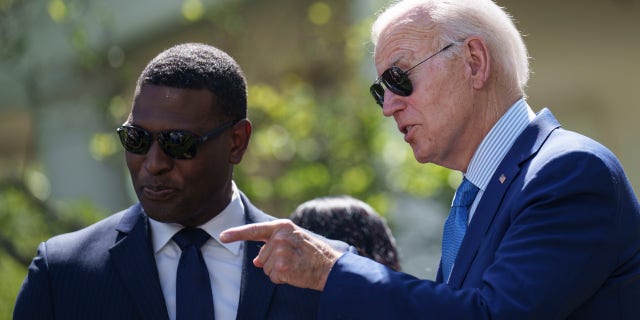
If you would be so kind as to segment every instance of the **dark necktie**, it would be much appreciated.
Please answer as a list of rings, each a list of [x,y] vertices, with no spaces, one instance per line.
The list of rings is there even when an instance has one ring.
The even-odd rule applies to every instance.
[[[176,320],[214,319],[214,311],[212,291],[208,271],[203,257],[200,248],[210,237],[204,230],[197,228],[184,228],[173,236],[173,240],[179,245],[182,251],[177,271],[176,290]]]
[[[442,269],[443,279],[445,283],[447,282],[453,267],[458,251],[467,229],[467,223],[470,205],[472,204],[479,190],[479,188],[474,185],[468,180],[465,177],[456,191],[451,209],[448,217],[445,223],[443,232],[442,255]]]

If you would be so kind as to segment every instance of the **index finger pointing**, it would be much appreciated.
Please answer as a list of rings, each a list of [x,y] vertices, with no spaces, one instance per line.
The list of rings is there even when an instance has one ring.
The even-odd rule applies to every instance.
[[[273,220],[269,222],[264,222],[244,225],[242,226],[230,228],[224,231],[220,235],[220,240],[225,243],[239,241],[245,241],[249,240],[254,241],[267,241],[271,236],[276,229],[276,225]]]

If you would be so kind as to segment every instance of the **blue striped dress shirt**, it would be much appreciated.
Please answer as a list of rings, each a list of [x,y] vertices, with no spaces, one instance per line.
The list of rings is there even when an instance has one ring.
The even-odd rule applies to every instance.
[[[480,189],[470,209],[468,223],[470,222],[475,212],[475,209],[485,190],[491,178],[507,153],[511,148],[514,142],[535,116],[535,114],[526,102],[523,97],[513,104],[508,110],[497,122],[482,141],[473,156],[469,164],[465,177]]]

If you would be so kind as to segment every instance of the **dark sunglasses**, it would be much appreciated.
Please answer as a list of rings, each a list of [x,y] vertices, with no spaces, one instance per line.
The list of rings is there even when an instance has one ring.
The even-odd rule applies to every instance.
[[[455,43],[451,43],[425,59],[421,61],[412,67],[405,71],[396,66],[393,66],[385,70],[381,75],[370,87],[370,91],[377,104],[381,107],[383,106],[385,87],[395,94],[401,96],[408,96],[412,94],[413,89],[412,84],[408,76],[410,71],[440,53],[450,48]]]
[[[188,131],[180,130],[159,132],[157,135],[158,144],[165,154],[175,159],[191,159],[196,155],[197,147],[201,144],[208,140],[216,137],[241,120],[234,120],[226,123],[201,136]],[[154,140],[153,135],[148,131],[142,128],[130,125],[122,125],[116,129],[119,136],[121,143],[126,151],[136,154],[144,155],[148,152]]]

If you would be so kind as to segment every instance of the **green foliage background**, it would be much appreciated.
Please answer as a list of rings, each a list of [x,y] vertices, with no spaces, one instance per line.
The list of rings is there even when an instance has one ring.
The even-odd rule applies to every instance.
[[[241,164],[236,168],[235,181],[256,205],[277,216],[286,217],[299,203],[319,196],[348,194],[368,202],[384,216],[393,208],[394,195],[406,194],[422,197],[435,197],[448,202],[451,193],[450,182],[454,184],[459,177],[445,169],[430,165],[417,165],[410,148],[402,141],[392,120],[383,117],[367,92],[374,72],[368,64],[371,49],[367,46],[372,14],[363,19],[349,19],[344,13],[351,9],[348,1],[300,1],[306,10],[302,25],[315,36],[303,44],[311,70],[289,70],[269,79],[239,61],[245,70],[249,83],[249,110],[254,132],[249,150]],[[15,298],[39,243],[54,235],[78,229],[102,218],[111,213],[86,200],[62,201],[48,197],[46,165],[36,151],[33,156],[13,164],[13,168],[1,170],[0,183],[0,284],[0,319],[10,319]],[[105,78],[106,85],[96,95],[94,108],[103,114],[106,127],[115,128],[128,113],[130,97],[140,66],[126,60],[113,66],[118,54],[111,45],[95,46],[85,31],[88,23],[98,24],[108,40],[109,31],[113,26],[110,17],[118,13],[104,8],[104,3],[73,0],[30,1],[24,0],[1,0],[0,5],[0,54],[3,60],[29,65],[21,56],[27,45],[27,35],[21,32],[21,21],[17,14],[26,6],[39,6],[69,37],[68,45],[73,47],[77,60],[72,73],[78,77]],[[244,15],[252,6],[265,5],[259,1],[236,1],[212,10],[207,1],[185,0],[182,6],[183,28],[213,28],[223,33],[220,38],[240,39],[237,32],[250,27]],[[122,150],[112,131],[95,131],[85,151],[95,159],[121,167],[124,185],[128,183],[122,161]],[[27,108],[33,113],[46,106],[46,100],[35,92]],[[274,58],[257,55],[253,59],[264,65]],[[192,41],[175,35],[168,35],[169,41]],[[88,22],[85,16],[100,12],[99,19]],[[26,70],[20,81],[29,82],[29,67]],[[273,1],[273,7],[288,5],[286,1]],[[29,150],[38,150],[36,140]],[[129,57],[136,54],[122,49]],[[365,75],[363,66],[371,71]]]

